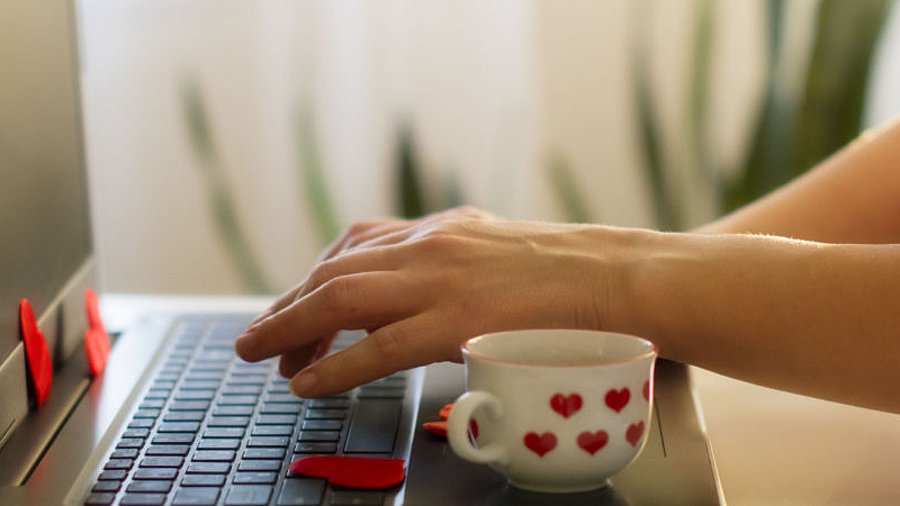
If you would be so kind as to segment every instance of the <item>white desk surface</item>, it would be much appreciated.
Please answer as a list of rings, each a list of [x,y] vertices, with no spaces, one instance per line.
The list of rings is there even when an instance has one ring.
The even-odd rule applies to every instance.
[[[728,504],[732,506],[757,505],[900,505],[900,415],[868,410],[783,392],[746,383],[692,367],[693,384],[699,395],[709,435]]]

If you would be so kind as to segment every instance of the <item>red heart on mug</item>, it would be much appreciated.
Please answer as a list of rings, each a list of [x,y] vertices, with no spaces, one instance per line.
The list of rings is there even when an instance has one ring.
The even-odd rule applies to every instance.
[[[605,397],[605,402],[607,406],[617,412],[621,412],[628,403],[630,399],[630,390],[626,387],[621,388],[623,389],[616,391],[614,388],[608,391]]]
[[[546,432],[540,435],[534,432],[530,432],[524,436],[523,440],[526,447],[537,454],[542,457],[547,453],[555,448],[557,444],[557,437],[551,432]]]
[[[85,302],[88,321],[88,328],[85,335],[85,347],[91,376],[95,377],[101,373],[105,367],[111,347],[109,336],[104,327],[100,314],[98,299],[96,293],[92,290],[88,289],[85,293]]]
[[[550,400],[550,405],[553,410],[566,418],[567,418],[581,409],[582,405],[582,399],[579,394],[575,393],[565,396],[560,393],[556,393]]]
[[[643,396],[645,400],[649,402],[650,394],[650,384],[649,380],[644,383],[642,391]]]
[[[599,431],[592,433],[588,431],[582,432],[576,439],[578,446],[590,454],[593,455],[607,444],[609,439],[607,431],[600,430]]]
[[[37,323],[35,315],[30,302],[23,298],[20,302],[19,320],[22,337],[24,342],[29,372],[31,378],[37,405],[40,408],[46,400],[49,395],[52,384],[53,374],[53,368],[52,361],[44,335]]]
[[[312,456],[299,459],[291,463],[289,468],[294,474],[321,478],[325,478],[333,485],[358,489],[383,489],[393,487],[403,482],[405,478],[405,461],[396,459],[368,458],[340,456]]]
[[[626,432],[626,439],[632,446],[636,446],[640,441],[642,437],[644,430],[644,423],[645,422],[641,421],[636,424],[631,424],[628,428]]]

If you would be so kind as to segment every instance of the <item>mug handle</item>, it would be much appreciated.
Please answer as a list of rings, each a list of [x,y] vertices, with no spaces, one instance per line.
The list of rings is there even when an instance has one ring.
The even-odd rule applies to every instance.
[[[495,463],[501,465],[508,465],[509,459],[505,448],[495,441],[483,447],[475,447],[468,436],[469,422],[475,410],[483,405],[487,410],[489,416],[495,420],[503,417],[502,405],[497,397],[487,392],[481,391],[471,391],[463,394],[456,402],[449,415],[447,435],[450,445],[454,452],[462,458],[477,463]]]

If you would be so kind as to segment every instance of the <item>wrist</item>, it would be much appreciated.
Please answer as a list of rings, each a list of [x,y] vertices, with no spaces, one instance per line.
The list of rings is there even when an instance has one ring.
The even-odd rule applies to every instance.
[[[618,242],[618,253],[610,258],[606,319],[603,329],[635,335],[654,341],[666,356],[674,358],[682,356],[677,342],[671,342],[670,337],[680,335],[675,327],[684,320],[678,316],[679,284],[673,275],[684,261],[690,261],[692,248],[692,235],[667,233],[641,229],[627,229],[626,239]]]

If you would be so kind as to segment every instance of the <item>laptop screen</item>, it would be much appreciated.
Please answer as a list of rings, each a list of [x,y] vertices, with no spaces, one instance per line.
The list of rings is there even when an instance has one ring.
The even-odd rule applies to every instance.
[[[18,342],[18,304],[20,299],[28,297],[39,317],[92,252],[85,174],[82,153],[79,96],[73,26],[70,2],[37,2],[25,0],[13,0],[0,3],[0,154],[0,268],[3,274],[0,280],[0,364]]]

